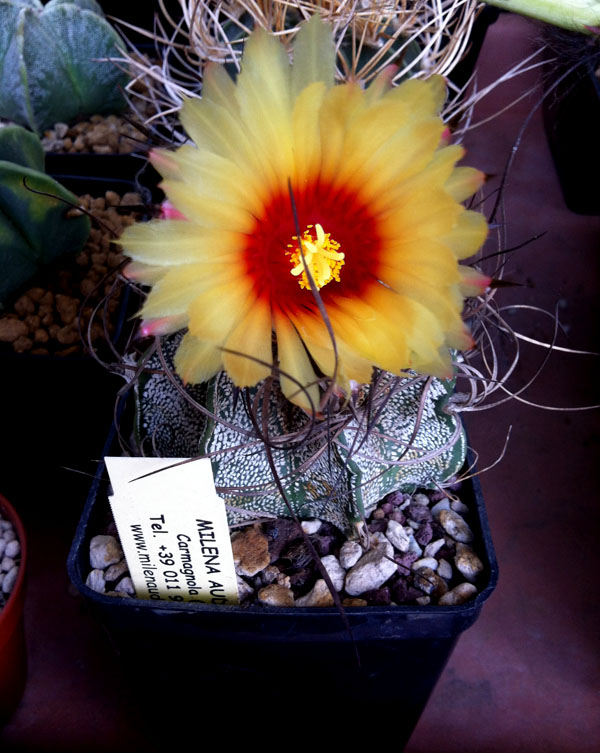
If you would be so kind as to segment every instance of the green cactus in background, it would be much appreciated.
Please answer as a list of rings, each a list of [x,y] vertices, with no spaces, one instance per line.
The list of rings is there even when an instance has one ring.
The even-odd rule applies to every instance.
[[[70,122],[78,116],[121,111],[126,103],[120,88],[125,86],[128,80],[127,75],[110,62],[97,61],[115,54],[120,38],[106,20],[99,5],[93,0],[51,0],[44,6],[37,0],[0,0],[0,116],[30,128],[38,134],[58,122]]]
[[[41,144],[35,135],[18,126],[0,128],[0,270],[0,305],[43,266],[62,254],[69,252],[76,253],[82,249],[90,233],[90,222],[87,216],[65,217],[70,208],[61,199],[78,205],[78,198],[67,190],[63,186],[40,170],[40,157],[43,170],[43,153]],[[50,195],[41,195],[33,191],[42,192]]]
[[[285,399],[275,380],[267,402],[269,439],[282,443],[281,449],[273,449],[273,459],[292,508],[299,518],[317,518],[329,521],[351,536],[357,522],[391,491],[413,492],[417,487],[433,488],[461,471],[466,455],[466,438],[459,418],[446,410],[455,382],[423,377],[398,378],[386,372],[377,372],[377,392],[387,398],[381,412],[369,400],[369,385],[360,389],[354,417],[348,412],[327,429],[327,421],[320,421],[320,429],[305,441],[283,439],[306,429],[311,421],[302,410]],[[288,517],[290,513],[272,477],[264,445],[258,438],[242,396],[234,397],[234,385],[224,371],[203,384],[186,387],[189,396],[220,419],[208,419],[180,394],[169,377],[163,374],[160,358],[153,354],[146,366],[155,373],[144,375],[137,387],[137,428],[139,441],[146,439],[153,452],[166,457],[190,457],[210,454],[216,486],[227,505],[230,526],[266,514]],[[169,365],[182,335],[163,339],[163,353]],[[420,404],[424,405],[418,431],[413,435]],[[250,402],[256,397],[261,384],[249,390]]]

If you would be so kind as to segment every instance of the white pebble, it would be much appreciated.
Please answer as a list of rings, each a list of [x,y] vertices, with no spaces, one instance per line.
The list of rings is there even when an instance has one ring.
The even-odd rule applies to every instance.
[[[446,532],[455,540],[462,543],[470,543],[473,539],[473,533],[464,519],[457,513],[451,510],[441,510],[439,518],[439,522]]]
[[[123,552],[115,537],[107,535],[97,535],[92,538],[90,544],[90,564],[93,569],[103,569],[110,565],[118,563],[123,557]]]
[[[14,566],[4,577],[2,581],[2,591],[7,594],[11,593],[17,579],[18,573],[18,566]]]
[[[363,549],[359,543],[355,541],[346,541],[340,549],[339,560],[342,567],[347,570],[353,566],[359,560],[363,553]]]
[[[345,591],[351,596],[358,596],[366,591],[378,588],[396,572],[397,564],[389,558],[393,555],[393,548],[390,542],[379,544],[366,553],[346,575]]]
[[[6,529],[3,534],[3,539],[8,542],[9,542],[16,539],[16,534],[12,527],[10,529]]]
[[[14,560],[10,557],[4,556],[0,564],[0,571],[5,572],[10,571],[15,565]]]
[[[428,506],[430,502],[429,497],[426,495],[422,493],[418,493],[413,496],[413,497],[412,501],[417,504],[423,505],[424,506]]]
[[[415,600],[419,605],[424,606],[430,605],[429,604],[431,600],[430,596],[425,596],[417,597]]]
[[[462,583],[439,598],[438,605],[459,605],[469,600],[475,596],[477,592],[477,590],[475,586],[469,583]]]
[[[437,571],[439,575],[447,581],[451,580],[453,573],[451,564],[446,560],[442,558],[438,562],[438,567]]]
[[[0,538],[0,558],[4,555],[5,549],[7,545],[8,542],[7,542],[3,539]]]
[[[4,531],[13,528],[12,524],[9,520],[0,519],[0,530]]]
[[[135,596],[135,591],[131,577],[125,577],[115,586],[115,591],[128,594],[128,595]]]
[[[126,561],[124,559],[119,562],[108,567],[105,572],[105,580],[108,582],[113,582],[118,580],[128,569]]]
[[[442,510],[450,510],[450,504],[448,498],[444,498],[438,502],[431,508],[431,512],[436,520]]]
[[[6,546],[4,554],[8,557],[15,558],[20,554],[20,545],[17,539],[9,541]]]
[[[418,557],[422,557],[423,551],[412,534],[409,534],[409,547],[408,551],[415,553]]]
[[[322,523],[320,520],[314,519],[316,520],[306,520],[301,522],[301,526],[304,532],[308,535],[314,534],[318,532],[321,527]]]
[[[456,499],[450,505],[452,510],[460,514],[465,514],[469,512],[469,508],[460,500]]]
[[[421,567],[427,567],[434,571],[436,571],[438,567],[438,562],[435,558],[431,557],[424,557],[417,560],[412,564],[412,569],[416,570]]]
[[[321,561],[325,568],[329,576],[336,591],[341,591],[344,585],[345,577],[346,573],[340,564],[337,558],[333,555],[329,555],[322,557]]]
[[[441,547],[445,545],[445,539],[441,538],[427,544],[424,550],[424,555],[427,557],[434,557]]]
[[[408,551],[410,542],[409,536],[402,525],[396,521],[390,519],[386,532],[386,536],[388,539],[397,550],[404,553]]]
[[[95,591],[99,593],[105,593],[105,581],[104,574],[102,569],[93,569],[89,574],[86,580],[86,586]]]

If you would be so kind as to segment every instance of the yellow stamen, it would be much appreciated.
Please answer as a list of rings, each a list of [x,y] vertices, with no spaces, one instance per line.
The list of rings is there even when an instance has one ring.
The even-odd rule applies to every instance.
[[[301,238],[302,250],[304,257],[304,262],[299,247],[288,243],[288,247],[294,251],[285,251],[293,265],[292,275],[300,278],[298,282],[301,288],[310,289],[309,279],[306,273],[305,263],[309,270],[318,290],[333,280],[340,282],[340,270],[344,263],[345,254],[338,251],[340,244],[331,238],[329,233],[325,233],[321,225],[308,225]],[[293,236],[292,241],[298,241],[298,236]],[[312,231],[313,226],[316,236]]]

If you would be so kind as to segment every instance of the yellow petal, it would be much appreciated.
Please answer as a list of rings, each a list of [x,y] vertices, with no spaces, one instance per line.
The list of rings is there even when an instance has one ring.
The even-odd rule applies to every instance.
[[[455,226],[449,234],[442,237],[443,242],[447,244],[452,250],[457,259],[464,259],[474,255],[482,246],[488,234],[488,226],[485,217],[481,214],[471,211],[465,211],[458,219]]]
[[[402,83],[387,93],[386,98],[401,101],[408,106],[415,117],[429,117],[440,113],[446,97],[446,85],[442,76],[434,75],[426,80],[411,79]]]
[[[192,221],[199,221],[206,227],[219,229],[242,233],[248,233],[254,228],[255,220],[248,208],[190,190],[189,186],[181,182],[165,181],[162,186],[170,200],[176,208]]]
[[[222,369],[221,350],[212,343],[207,343],[187,333],[184,337],[175,355],[174,361],[177,372],[184,382],[194,384],[206,381]]]
[[[250,282],[246,279],[239,276],[221,283],[208,286],[196,297],[191,301],[188,307],[190,333],[194,336],[210,342],[222,344],[249,310],[252,304],[253,293]]]
[[[276,311],[274,315],[274,320],[277,339],[279,366],[281,371],[280,380],[282,392],[289,400],[300,407],[308,413],[318,412],[320,399],[316,376],[303,344],[292,324],[286,315]]]
[[[144,318],[150,319],[177,315],[186,313],[191,302],[202,296],[210,289],[235,279],[236,271],[227,265],[189,264],[170,268],[158,283],[152,289],[142,309],[142,314]]]
[[[325,84],[317,82],[305,88],[296,101],[293,114],[293,136],[294,146],[293,150],[295,166],[294,179],[294,185],[300,188],[304,187],[317,173],[321,159],[321,145],[319,137],[319,129],[320,107],[325,94]]]
[[[272,189],[278,188],[284,190],[287,184],[287,178],[291,177],[293,164],[292,150],[291,121],[293,105],[290,86],[290,65],[285,49],[279,40],[262,29],[257,29],[247,41],[242,63],[242,69],[237,80],[236,97],[240,110],[240,116],[253,147],[262,159],[267,177]]]
[[[485,182],[485,173],[470,167],[461,167],[455,169],[450,177],[445,184],[446,191],[457,201],[461,202],[473,195]]]
[[[224,344],[223,361],[224,367],[235,384],[240,387],[252,386],[271,374],[272,368],[272,326],[270,305],[263,301],[255,301],[246,315],[233,330]],[[234,350],[237,354],[226,352]]]
[[[316,12],[308,22],[303,24],[294,39],[293,54],[293,65],[291,77],[292,94],[296,96],[307,86],[315,82],[322,82],[328,88],[332,87],[334,83],[335,63],[336,53],[329,27],[322,20]]]
[[[194,223],[182,220],[154,220],[146,223],[139,223],[126,228],[119,241],[126,253],[134,259],[150,265],[165,266],[184,264],[191,264],[203,261],[228,263],[238,258],[242,240],[238,234],[223,230],[209,230]]]
[[[491,281],[489,277],[483,274],[474,268],[460,265],[459,268],[462,279],[460,286],[461,293],[465,296],[477,296],[482,294],[489,285]]]

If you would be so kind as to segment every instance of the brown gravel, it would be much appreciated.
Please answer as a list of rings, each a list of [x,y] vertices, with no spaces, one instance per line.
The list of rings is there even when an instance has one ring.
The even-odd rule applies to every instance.
[[[51,129],[44,132],[42,139],[42,144],[46,152],[70,154],[84,153],[107,154],[127,154],[139,148],[141,142],[145,142],[145,136],[130,123],[122,117],[115,115],[104,116],[97,114],[87,120],[79,122],[71,126],[64,123],[58,123]]]
[[[114,236],[101,225],[93,223],[88,241],[83,250],[74,257],[60,260],[32,281],[32,285],[19,296],[0,318],[0,341],[17,353],[63,356],[82,353],[84,349],[78,329],[78,321],[80,314],[82,331],[86,330],[94,309],[110,291],[115,278],[114,271],[123,260],[120,249],[112,243]],[[118,208],[142,204],[139,194],[128,193],[121,197],[113,191],[107,191],[103,197],[81,196],[81,206],[91,211],[95,217],[119,235],[140,216],[137,212],[119,213]],[[101,307],[95,316],[90,335],[95,347],[104,337]],[[119,295],[114,293],[106,303],[108,314],[114,313],[119,305]],[[109,317],[107,329],[110,335],[115,328]]]

